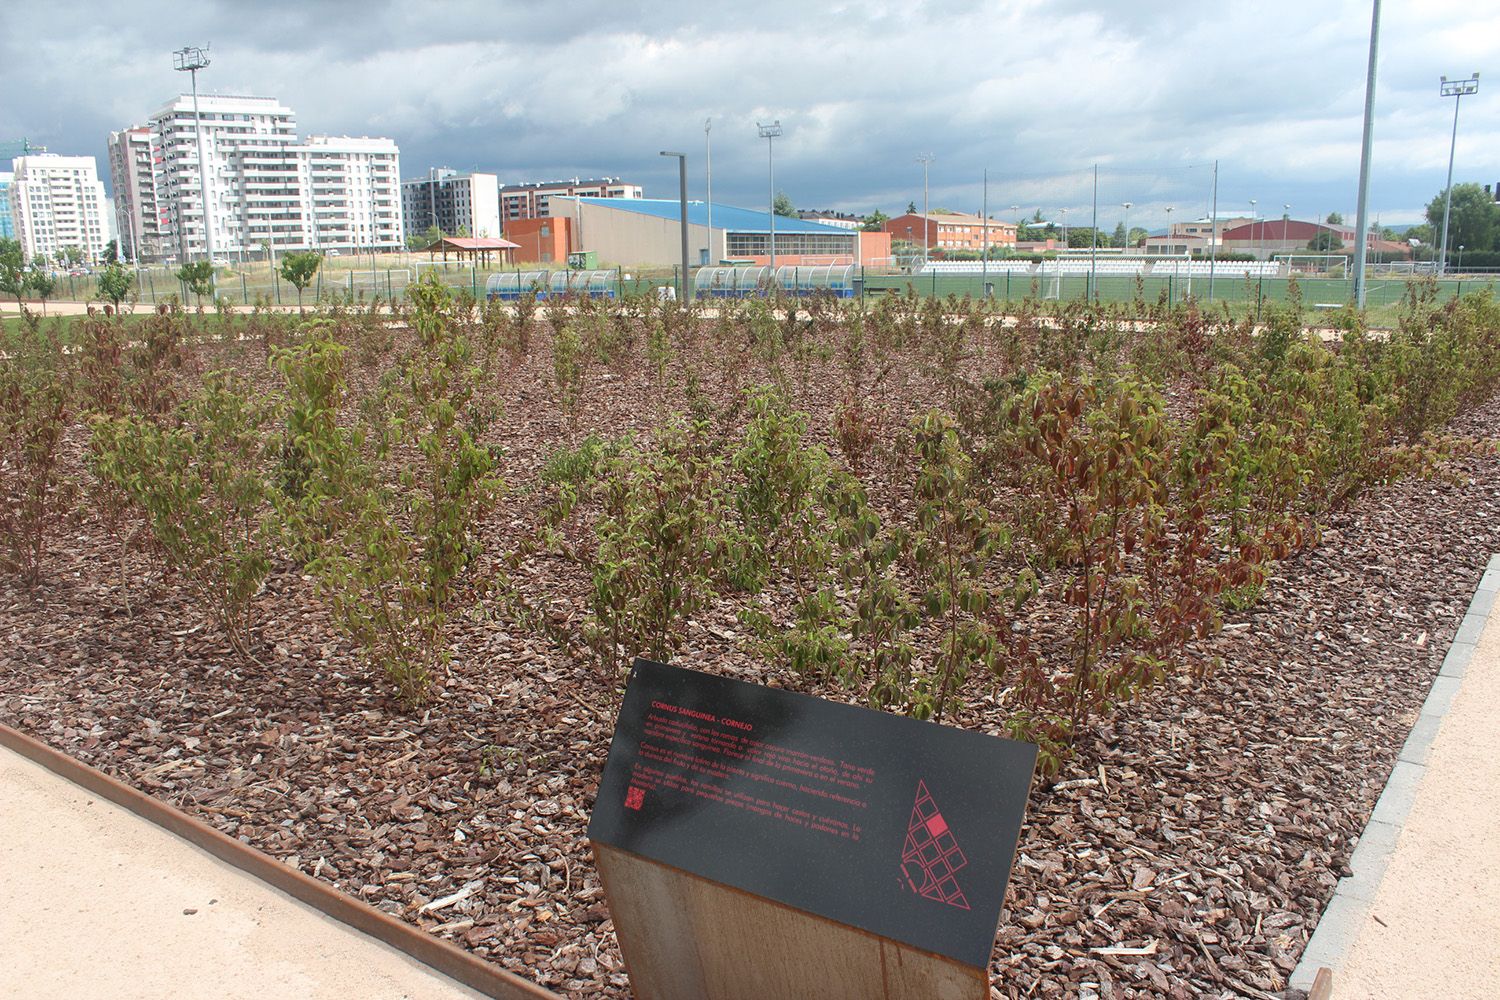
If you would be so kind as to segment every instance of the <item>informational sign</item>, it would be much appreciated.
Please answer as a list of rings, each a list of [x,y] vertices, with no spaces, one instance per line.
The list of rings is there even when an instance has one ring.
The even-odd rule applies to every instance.
[[[1037,751],[1032,745],[638,659],[631,674],[589,828],[589,839],[829,919],[981,969],[987,967],[1021,827]]]

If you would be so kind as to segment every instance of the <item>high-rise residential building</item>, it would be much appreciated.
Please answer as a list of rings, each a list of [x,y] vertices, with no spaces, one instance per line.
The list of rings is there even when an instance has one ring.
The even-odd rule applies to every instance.
[[[162,224],[156,197],[151,130],[145,127],[136,127],[110,133],[107,144],[111,184],[114,200],[115,223],[120,235],[120,256],[125,260],[156,259],[166,253],[162,246]]]
[[[488,173],[460,173],[449,168],[434,168],[425,177],[403,180],[401,187],[405,230],[408,237],[422,234],[435,225],[445,235],[483,237],[500,237],[502,233],[498,177]]]
[[[364,251],[400,250],[404,240],[399,173],[399,149],[389,138],[315,136],[289,150],[296,158],[302,197],[302,216],[311,248],[323,250],[337,248]]]
[[[501,213],[504,220],[545,217],[550,214],[548,210],[550,199],[554,197],[587,197],[640,199],[644,197],[642,186],[624,182],[619,178],[606,177],[598,180],[568,180],[506,185],[500,188]]]
[[[27,154],[12,161],[14,180],[11,190],[12,214],[16,232],[27,258],[40,256],[50,259],[67,247],[76,247],[88,261],[98,260],[103,254],[108,238],[104,186],[98,178],[96,158],[87,156],[66,156],[50,154]]]
[[[15,228],[12,216],[12,208],[11,191],[14,180],[14,173],[7,171],[0,171],[0,238],[15,238]]]
[[[200,95],[195,118],[191,95],[180,95],[153,114],[145,128],[151,169],[149,193],[141,177],[138,198],[122,198],[120,230],[138,232],[144,255],[195,259],[207,252],[206,227],[211,227],[214,252],[222,256],[305,250],[399,250],[402,239],[398,146],[388,138],[312,136],[299,140],[294,112],[274,98]],[[111,135],[112,169],[118,144],[121,176],[114,179],[119,192],[141,153],[135,128]],[[199,162],[200,127],[208,197],[201,189]]]

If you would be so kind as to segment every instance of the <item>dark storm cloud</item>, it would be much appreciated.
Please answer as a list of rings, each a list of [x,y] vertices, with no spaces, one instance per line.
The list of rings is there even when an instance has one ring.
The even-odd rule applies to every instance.
[[[99,155],[109,130],[143,120],[187,82],[170,68],[172,47],[212,42],[213,65],[200,77],[205,92],[275,95],[297,112],[301,131],[389,135],[400,143],[406,176],[436,165],[493,170],[507,181],[610,174],[640,179],[654,196],[675,191],[674,170],[655,151],[681,147],[691,154],[695,196],[702,197],[703,119],[712,117],[715,198],[756,205],[766,198],[766,147],[755,135],[755,121],[780,118],[787,132],[776,146],[777,182],[799,205],[896,211],[922,198],[918,152],[932,152],[931,204],[967,210],[979,208],[981,170],[990,169],[990,208],[997,213],[1070,210],[1069,222],[1086,222],[1094,162],[1100,163],[1101,224],[1112,225],[1128,199],[1133,223],[1160,225],[1167,205],[1193,215],[1208,209],[1212,160],[1220,160],[1220,210],[1247,209],[1250,197],[1269,215],[1289,201],[1297,215],[1353,210],[1369,16],[1368,0],[1242,4],[1057,2],[808,3],[576,3],[211,2],[189,5],[149,2],[31,5],[9,12],[0,45],[6,92],[0,103],[0,141],[27,136],[59,151]],[[1436,98],[1436,77],[1493,68],[1500,48],[1500,12],[1470,4],[1431,2],[1385,6],[1372,202],[1387,221],[1406,221],[1443,183],[1451,105]],[[1457,171],[1461,179],[1500,180],[1497,100],[1483,92],[1465,105]]]

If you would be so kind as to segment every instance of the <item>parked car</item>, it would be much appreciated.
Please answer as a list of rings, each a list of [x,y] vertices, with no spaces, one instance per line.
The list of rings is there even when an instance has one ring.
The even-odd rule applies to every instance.
[[[340,256],[340,252],[337,248],[333,248],[326,251],[326,255],[332,257]]]
[[[230,261],[226,258],[220,257],[211,258],[213,265],[217,267],[227,267],[230,265]]]

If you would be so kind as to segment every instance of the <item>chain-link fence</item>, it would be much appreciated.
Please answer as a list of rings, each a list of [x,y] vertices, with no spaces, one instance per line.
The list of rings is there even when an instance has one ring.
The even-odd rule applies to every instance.
[[[997,273],[892,273],[887,269],[865,268],[857,271],[858,296],[866,301],[886,295],[913,293],[921,297],[987,297],[1003,301],[1042,300],[1124,302],[1137,298],[1174,305],[1187,299],[1228,303],[1239,312],[1259,314],[1268,303],[1287,302],[1292,281],[1296,281],[1305,309],[1330,309],[1353,302],[1353,278],[1217,275],[1211,283],[1205,274],[1132,276],[1117,275]],[[446,286],[482,300],[492,274],[537,272],[537,266],[498,267],[452,262],[410,261],[396,266],[325,263],[302,293],[264,264],[222,269],[216,277],[216,295],[234,305],[310,305],[335,300],[395,300],[428,271]],[[598,272],[613,275],[603,283],[619,298],[677,284],[677,268],[614,268]],[[136,271],[138,301],[155,305],[174,297],[191,305],[195,298],[170,268],[142,268]],[[1376,309],[1399,304],[1413,279],[1410,275],[1385,273],[1371,276],[1366,288],[1366,307]],[[1495,290],[1500,274],[1481,274],[1435,281],[1439,300],[1464,292]],[[95,276],[60,277],[53,300],[88,301],[99,299]]]

